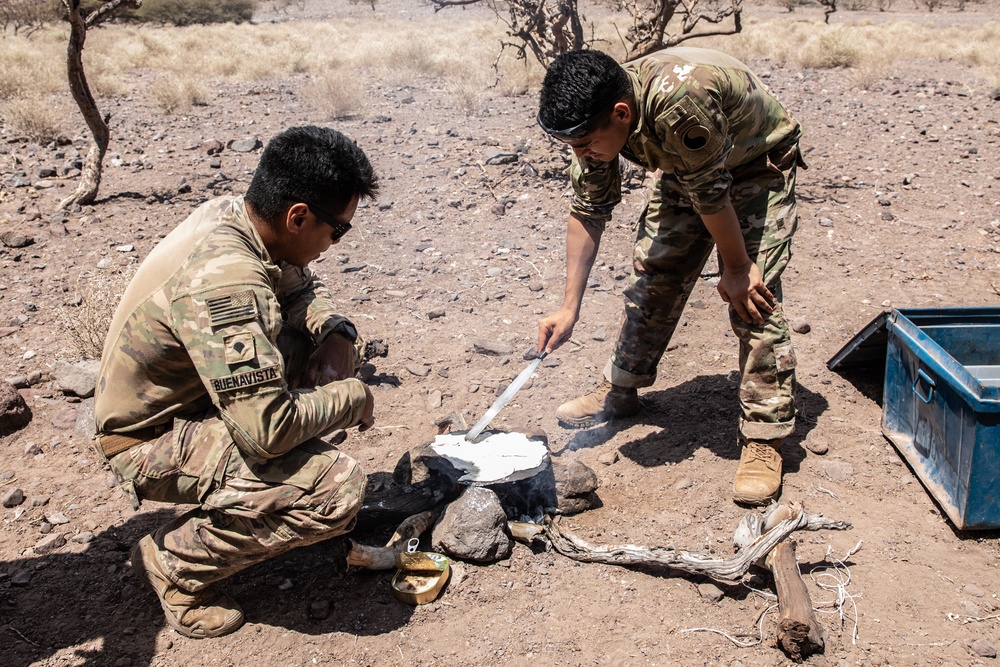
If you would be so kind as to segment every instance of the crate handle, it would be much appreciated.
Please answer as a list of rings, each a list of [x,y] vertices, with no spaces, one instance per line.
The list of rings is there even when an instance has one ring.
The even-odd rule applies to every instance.
[[[918,369],[917,374],[917,379],[914,381],[912,389],[914,393],[918,396],[923,403],[928,404],[930,403],[933,397],[936,384],[932,378],[925,373],[922,369]],[[925,397],[918,388],[921,378],[929,387],[929,391]]]

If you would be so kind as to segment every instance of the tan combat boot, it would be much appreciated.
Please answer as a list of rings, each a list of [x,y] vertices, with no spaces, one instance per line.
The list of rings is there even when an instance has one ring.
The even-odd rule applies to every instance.
[[[244,615],[238,604],[212,585],[196,593],[190,593],[182,589],[170,580],[160,566],[156,554],[156,547],[151,535],[147,535],[136,544],[131,553],[132,569],[157,595],[168,622],[178,633],[191,638],[206,638],[220,636],[234,631],[244,623]]]
[[[583,428],[592,426],[598,423],[634,415],[641,409],[636,389],[616,386],[604,379],[596,391],[563,404],[556,409],[556,417],[562,426],[572,428]]]
[[[735,502],[750,505],[765,505],[777,496],[781,486],[782,462],[780,449],[782,440],[748,440],[743,448],[739,466],[734,479],[733,488],[733,498]]]

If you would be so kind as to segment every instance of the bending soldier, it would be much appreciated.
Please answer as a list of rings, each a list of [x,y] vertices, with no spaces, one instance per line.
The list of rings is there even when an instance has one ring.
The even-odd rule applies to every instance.
[[[215,586],[216,582],[271,556],[350,531],[363,497],[366,478],[357,463],[320,438],[337,429],[373,425],[373,396],[354,376],[359,359],[355,325],[337,313],[326,286],[305,267],[349,231],[359,200],[377,194],[377,180],[365,153],[341,133],[319,127],[295,127],[269,141],[245,196],[216,198],[204,204],[159,243],[140,266],[117,309],[105,343],[95,401],[97,445],[136,506],[143,499],[196,506],[139,541],[132,553],[132,568],[155,590],[170,625],[188,637],[212,637],[232,632],[244,622],[241,608]]]
[[[619,162],[622,157],[655,173],[645,208],[638,222],[632,275],[626,289],[623,324],[599,390],[559,406],[556,416],[564,426],[581,427],[636,414],[641,408],[636,389],[653,385],[659,362],[678,323],[685,304],[714,246],[718,251],[721,273],[718,291],[729,307],[731,325],[740,342],[739,353],[742,457],[734,481],[734,500],[759,505],[778,495],[781,481],[781,443],[794,429],[793,391],[795,360],[788,327],[781,308],[781,275],[791,255],[791,238],[797,223],[794,189],[801,126],[746,66],[725,54],[705,49],[684,47],[664,50],[621,66],[605,54],[590,50],[564,54],[551,65],[543,82],[538,120],[543,130],[573,148],[571,179],[575,194],[570,209],[567,238],[567,284],[562,308],[540,321],[538,350],[553,350],[568,340],[579,317],[581,302],[603,230],[621,196]]]

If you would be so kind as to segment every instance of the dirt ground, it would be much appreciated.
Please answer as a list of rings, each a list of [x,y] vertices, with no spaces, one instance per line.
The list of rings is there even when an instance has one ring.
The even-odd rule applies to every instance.
[[[771,590],[767,575],[728,589],[716,600],[700,579],[575,561],[517,544],[510,559],[487,566],[462,564],[439,601],[414,609],[390,597],[390,573],[334,574],[330,549],[318,544],[244,571],[227,585],[246,610],[247,625],[231,636],[199,642],[181,637],[165,625],[160,607],[126,567],[130,546],[176,511],[151,502],[134,513],[75,424],[88,405],[64,396],[45,379],[54,361],[74,357],[57,316],[79,293],[80,275],[138,260],[205,198],[245,188],[258,154],[223,150],[216,167],[200,147],[208,139],[268,138],[287,126],[313,121],[285,81],[248,87],[213,86],[209,101],[181,117],[163,117],[140,95],[114,104],[114,137],[99,203],[63,216],[55,205],[76,184],[72,178],[37,178],[40,167],[58,168],[86,147],[81,139],[68,146],[32,146],[0,124],[4,181],[19,171],[52,187],[0,187],[0,229],[34,237],[33,246],[0,249],[0,377],[36,376],[22,392],[34,415],[29,427],[0,438],[0,495],[21,487],[27,501],[0,511],[0,651],[7,665],[355,665],[779,665],[790,661],[773,646],[775,611],[763,616],[763,644],[741,647],[704,629],[755,636],[757,619],[772,602],[750,588]],[[1000,532],[957,532],[880,431],[880,375],[878,370],[846,378],[825,369],[828,358],[885,308],[996,305],[1000,287],[1000,104],[970,70],[948,63],[910,62],[872,92],[857,89],[846,71],[798,71],[757,60],[751,63],[803,123],[808,170],[800,172],[801,222],[783,289],[787,315],[812,327],[794,338],[799,365],[798,430],[784,446],[786,466],[782,498],[854,525],[850,532],[800,533],[798,556],[815,603],[843,600],[842,614],[826,605],[827,651],[808,660],[813,665],[968,665],[993,662],[970,652],[969,642],[1000,643]],[[457,410],[473,423],[525,363],[521,355],[534,347],[537,319],[561,304],[567,181],[558,175],[568,157],[534,126],[535,94],[488,99],[480,116],[461,113],[434,79],[391,88],[372,80],[364,114],[335,124],[367,150],[384,182],[380,201],[359,211],[354,232],[314,265],[366,337],[385,338],[391,348],[372,381],[378,426],[342,445],[382,487],[402,453],[433,438],[435,419]],[[534,426],[548,432],[553,456],[581,461],[597,471],[601,507],[570,518],[568,524],[596,543],[675,547],[726,556],[743,510],[729,499],[736,462],[736,344],[710,276],[699,283],[639,417],[593,431],[567,431],[555,424],[554,408],[595,385],[616,334],[635,218],[644,200],[642,187],[630,191],[609,226],[573,342],[552,355],[494,423],[512,431]],[[478,338],[508,343],[516,352],[503,358],[476,354],[470,342]],[[36,553],[43,526],[66,536],[67,544],[49,553]],[[521,153],[514,164],[485,165],[496,151]],[[370,545],[385,541],[385,531],[358,535]],[[53,525],[46,519],[61,513],[69,522]]]

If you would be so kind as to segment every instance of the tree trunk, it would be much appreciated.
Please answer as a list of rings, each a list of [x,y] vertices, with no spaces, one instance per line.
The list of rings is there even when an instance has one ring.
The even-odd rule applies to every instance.
[[[69,85],[74,99],[83,115],[92,136],[92,144],[83,165],[82,173],[76,191],[60,203],[60,208],[64,209],[76,204],[89,204],[95,200],[100,185],[103,161],[109,143],[110,135],[107,122],[101,115],[88,84],[82,60],[82,53],[86,36],[87,26],[80,10],[80,0],[64,0],[71,29],[67,49],[67,69]]]

